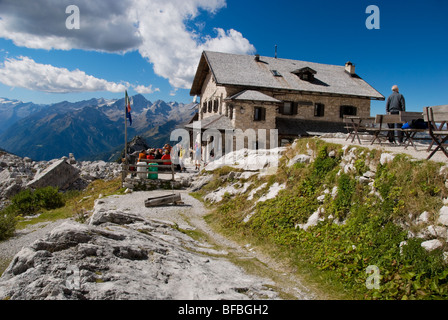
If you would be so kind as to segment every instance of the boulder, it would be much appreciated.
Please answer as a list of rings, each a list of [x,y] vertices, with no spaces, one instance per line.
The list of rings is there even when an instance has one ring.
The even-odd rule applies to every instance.
[[[429,212],[425,211],[417,218],[416,222],[417,224],[421,224],[428,223],[429,221]]]
[[[382,165],[384,165],[390,162],[392,162],[395,156],[391,154],[387,153],[383,153],[381,154],[380,163]]]
[[[68,159],[69,164],[76,164],[76,160],[73,153],[69,153],[69,161]]]
[[[448,226],[448,206],[444,206],[440,209],[439,214],[439,216],[437,221],[440,225],[441,224],[445,226]]]
[[[313,226],[317,225],[319,221],[323,221],[325,219],[321,218],[320,219],[320,214],[324,212],[324,209],[321,207],[319,207],[308,219],[306,224],[298,224],[297,223],[296,228],[298,227],[306,231],[308,228]]]
[[[64,160],[60,160],[55,162],[42,172],[36,175],[33,180],[28,183],[26,187],[33,188],[41,188],[49,186],[56,187],[60,189],[65,189],[69,187],[71,183],[75,182],[79,177],[80,171],[76,168],[69,164]]]
[[[222,167],[228,166],[246,171],[257,171],[271,168],[275,170],[277,169],[279,160],[286,148],[284,147],[277,147],[279,148],[267,149],[258,149],[256,150],[244,148],[233,152],[230,152],[204,166],[206,171],[213,171]]]
[[[297,154],[299,155],[295,155],[288,163],[287,166],[290,167],[297,163],[310,163],[311,161],[311,156],[304,154]]]
[[[424,249],[428,251],[432,251],[439,248],[443,245],[441,241],[437,239],[432,239],[434,240],[430,240],[422,242],[421,245]]]

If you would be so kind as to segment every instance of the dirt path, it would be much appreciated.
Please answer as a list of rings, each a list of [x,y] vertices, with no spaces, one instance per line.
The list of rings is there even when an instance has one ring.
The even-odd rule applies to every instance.
[[[102,205],[105,209],[114,209],[141,215],[145,218],[164,222],[175,225],[179,228],[187,232],[192,231],[200,238],[198,241],[207,243],[211,248],[210,253],[201,249],[205,254],[219,254],[228,259],[235,264],[240,266],[248,272],[260,277],[268,278],[275,283],[274,290],[280,293],[281,296],[286,299],[294,299],[307,300],[319,298],[317,294],[303,284],[301,279],[292,274],[288,268],[267,256],[255,250],[248,244],[243,246],[227,238],[216,232],[205,222],[204,217],[208,212],[201,202],[189,195],[187,191],[180,191],[184,204],[150,208],[144,207],[144,201],[150,197],[154,197],[171,193],[171,191],[149,191],[145,192],[136,192],[122,196],[113,196],[105,199]]]
[[[308,300],[320,298],[317,294],[305,286],[300,279],[290,272],[287,267],[253,249],[249,244],[241,245],[225,237],[211,229],[203,218],[208,212],[201,202],[189,195],[187,191],[180,191],[184,204],[150,208],[145,207],[144,202],[147,198],[172,193],[168,191],[147,191],[145,192],[134,192],[130,194],[111,196],[100,199],[96,205],[95,209],[117,210],[142,216],[147,219],[163,222],[184,231],[198,241],[197,252],[213,257],[218,257],[229,261],[246,273],[262,279],[283,299],[291,299]],[[32,226],[27,229],[19,231],[17,235],[7,241],[0,242],[0,263],[4,264],[12,260],[13,256],[25,246],[26,247],[67,220],[61,220]],[[6,265],[0,267],[7,268]]]

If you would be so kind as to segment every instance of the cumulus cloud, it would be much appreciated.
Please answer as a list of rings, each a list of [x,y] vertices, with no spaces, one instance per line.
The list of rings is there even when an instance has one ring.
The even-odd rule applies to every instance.
[[[160,76],[169,79],[170,84],[176,88],[190,88],[202,50],[211,50],[235,53],[248,53],[256,50],[240,32],[234,30],[225,31],[219,28],[215,29],[217,36],[213,37],[209,35],[201,37],[197,32],[189,30],[186,26],[186,21],[192,21],[198,16],[200,8],[212,13],[216,13],[227,4],[222,0],[169,0],[154,0],[152,1],[139,1],[134,4],[140,13],[139,19],[140,25],[139,29],[142,36],[142,43],[139,48],[140,54],[153,64],[155,73]]]
[[[16,59],[12,58],[7,59],[0,68],[0,82],[11,87],[20,87],[32,90],[53,93],[84,92],[89,91],[95,91],[124,92],[129,85],[128,83],[122,84],[111,82],[88,75],[85,72],[78,70],[71,71],[64,68],[59,68],[49,65],[36,63],[32,58],[22,56]]]
[[[216,28],[214,35],[201,35],[204,23],[196,20],[202,13],[215,14],[227,5],[225,0],[123,0],[119,1],[101,0],[41,0],[37,1],[21,0],[0,0],[0,37],[12,40],[16,45],[31,48],[68,50],[73,49],[94,50],[112,52],[123,52],[136,50],[151,63],[156,74],[167,79],[174,88],[190,88],[202,50],[211,50],[235,53],[254,53],[255,47],[237,30]],[[80,8],[80,30],[71,30],[66,28],[65,23],[68,16],[65,11],[66,7],[73,4]]]
[[[141,43],[141,37],[130,8],[131,0],[122,1],[60,0],[41,0],[37,1],[21,0],[1,0],[0,5],[0,37],[12,40],[16,45],[36,49],[54,49],[69,50],[74,48],[112,52],[123,52],[137,48]],[[66,7],[74,4],[80,9],[80,30],[68,29],[65,21],[71,16],[66,13]]]
[[[153,89],[152,86],[153,85],[146,86],[140,85],[136,85],[138,86],[133,86],[134,89],[137,93],[142,94],[149,94],[160,91],[160,89],[158,88]]]

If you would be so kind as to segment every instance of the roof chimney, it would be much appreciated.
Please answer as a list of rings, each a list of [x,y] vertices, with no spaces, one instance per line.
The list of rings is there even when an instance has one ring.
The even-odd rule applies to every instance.
[[[353,65],[349,60],[347,63],[346,61],[345,67],[345,71],[351,75],[354,75],[355,73],[355,65]]]
[[[256,54],[254,60],[258,62],[260,61],[260,55],[258,54]]]

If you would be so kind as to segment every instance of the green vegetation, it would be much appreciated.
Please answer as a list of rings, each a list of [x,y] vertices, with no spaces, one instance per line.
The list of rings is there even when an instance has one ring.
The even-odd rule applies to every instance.
[[[123,194],[124,190],[121,186],[121,179],[117,179],[110,181],[97,180],[93,182],[83,191],[70,191],[63,193],[54,188],[50,187],[39,189],[35,191],[25,190],[13,197],[9,206],[0,212],[0,241],[6,240],[15,234],[16,229],[22,229],[28,226],[44,222],[49,222],[61,219],[73,218],[81,223],[85,222],[94,206],[94,201],[102,195],[106,196],[114,194]],[[6,260],[0,260],[0,276],[11,261]]]
[[[213,212],[206,218],[210,223],[235,239],[246,243],[249,241],[261,250],[286,258],[290,265],[299,269],[298,274],[306,274],[311,282],[319,286],[323,284],[334,291],[337,298],[373,299],[448,299],[448,267],[444,259],[442,248],[427,252],[420,244],[425,240],[409,236],[409,232],[418,232],[418,226],[410,223],[425,210],[432,216],[443,206],[442,200],[448,193],[445,183],[446,177],[440,173],[441,164],[430,161],[416,161],[404,155],[397,155],[392,162],[383,165],[379,164],[380,153],[358,147],[352,151],[355,156],[353,170],[344,173],[340,164],[350,149],[344,151],[338,146],[314,139],[300,139],[293,149],[287,151],[275,176],[261,177],[251,177],[252,185],[246,193],[233,196],[226,194],[221,202],[212,205]],[[251,202],[246,199],[249,192],[264,183],[269,186],[276,182],[286,184],[286,188],[280,191],[277,197],[263,202],[255,202],[263,193],[258,193]],[[311,164],[298,163],[290,167],[285,164],[296,154],[304,153],[312,148],[317,156]],[[376,266],[379,271],[379,289],[368,289],[366,285],[372,275],[367,272],[369,266]],[[220,181],[222,185],[227,183],[221,172],[215,172],[216,179],[194,196],[198,197],[205,196]],[[360,182],[359,176],[368,171],[371,163],[377,164],[373,185]],[[318,224],[305,230],[297,226],[305,223],[317,209],[320,213],[320,220]],[[334,195],[324,190],[332,190],[336,185],[338,194]],[[316,200],[321,194],[326,194],[324,202]],[[253,214],[248,223],[243,220],[248,214]]]
[[[5,240],[14,235],[16,229],[24,228],[29,225],[44,222],[73,217],[77,220],[83,222],[87,217],[87,212],[93,209],[95,199],[101,195],[107,195],[124,192],[121,186],[121,179],[110,181],[97,180],[93,182],[83,191],[69,191],[64,193],[60,192],[57,188],[49,187],[34,190],[24,190],[11,198],[11,204],[0,212],[0,241]]]
[[[58,188],[49,187],[34,190],[24,190],[12,197],[10,205],[0,212],[0,240],[4,240],[10,237],[14,234],[17,223],[20,219],[20,217],[34,215],[40,210],[50,210],[62,207],[65,203],[65,200],[62,194],[58,192]]]

